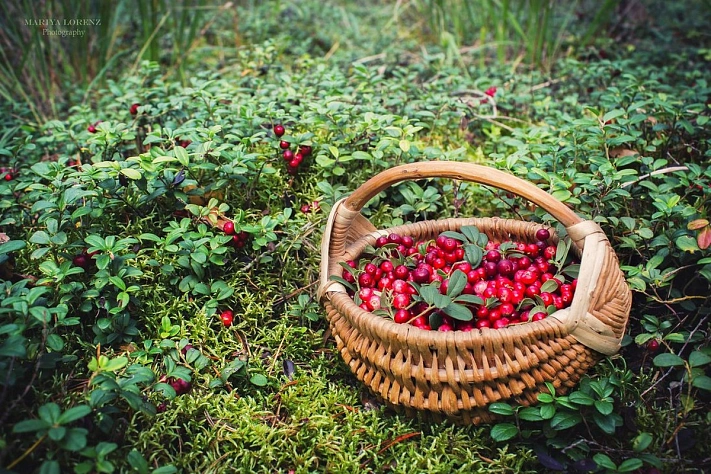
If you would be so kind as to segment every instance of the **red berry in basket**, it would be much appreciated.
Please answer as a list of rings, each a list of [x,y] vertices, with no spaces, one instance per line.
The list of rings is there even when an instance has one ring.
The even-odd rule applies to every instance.
[[[279,137],[283,136],[285,134],[285,130],[284,126],[280,124],[276,124],[275,126],[274,124],[273,130],[276,136]]]
[[[531,321],[539,321],[546,318],[547,317],[547,313],[543,312],[538,312],[532,315],[531,317]]]
[[[505,260],[500,260],[497,264],[497,270],[500,275],[507,276],[513,276],[514,271],[514,267],[512,262],[507,259],[503,259]]]
[[[538,241],[545,241],[549,239],[550,237],[550,233],[547,229],[543,228],[537,230],[535,236]]]
[[[231,221],[226,221],[223,226],[223,232],[228,235],[234,234],[235,228],[234,223]]]
[[[497,250],[491,249],[493,250],[489,250],[485,255],[485,258],[487,261],[496,263],[500,261],[501,259],[501,253]]]
[[[220,318],[222,322],[225,327],[229,327],[232,325],[233,321],[233,312],[230,310],[225,310],[220,314]]]
[[[393,299],[393,307],[397,309],[404,309],[408,307],[410,303],[410,298],[409,294],[396,294]]]
[[[285,150],[289,148],[290,147],[290,143],[282,140],[279,145],[281,149]]]
[[[489,320],[487,319],[479,319],[476,323],[476,327],[480,329],[483,328],[487,328],[491,327],[491,324]]]
[[[402,244],[406,246],[404,247],[411,248],[412,248],[414,244],[414,240],[412,237],[408,236],[402,236]]]
[[[547,246],[549,247],[546,247],[543,253],[544,257],[549,260],[554,259],[556,255],[556,247],[552,246]]]
[[[547,292],[541,292],[539,296],[546,307],[552,304],[553,304],[553,296],[551,293]]]
[[[358,278],[358,282],[360,287],[373,287],[374,285],[374,280],[372,275],[367,273],[361,273]]]
[[[411,323],[412,325],[421,329],[427,330],[431,330],[427,317],[423,316],[418,316],[418,317],[414,319]]]
[[[405,281],[401,279],[397,279],[393,282],[391,287],[394,293],[407,294],[411,294],[410,289],[414,290],[414,288]]]
[[[395,312],[393,319],[395,323],[402,324],[407,323],[412,317],[412,315],[410,311],[406,309],[400,309]]]
[[[415,269],[412,273],[413,280],[417,283],[428,283],[431,277],[431,272],[425,267],[420,266]]]
[[[391,286],[393,281],[394,280],[387,276],[382,276],[381,278],[377,280],[377,286],[379,290],[383,291],[389,289],[391,289]]]
[[[381,307],[381,301],[380,296],[374,294],[367,302],[370,311],[374,311],[380,309]]]
[[[439,326],[438,331],[445,332],[449,332],[454,330],[454,329],[451,325],[446,323],[443,323]]]

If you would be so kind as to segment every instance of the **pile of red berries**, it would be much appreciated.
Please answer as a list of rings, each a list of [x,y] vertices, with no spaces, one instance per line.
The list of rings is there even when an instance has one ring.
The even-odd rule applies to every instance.
[[[279,146],[282,151],[282,156],[287,165],[287,172],[292,175],[296,174],[300,165],[301,165],[305,158],[309,157],[312,152],[312,148],[307,145],[299,145],[295,153],[291,148],[291,144],[285,140],[281,140]],[[275,135],[280,138],[284,135],[286,131],[283,125],[279,124],[273,126],[273,128]]]
[[[460,232],[446,231],[433,240],[415,242],[412,237],[394,234],[378,237],[374,248],[358,261],[346,261],[340,281],[348,287],[350,295],[362,309],[391,318],[397,323],[408,323],[426,330],[450,331],[455,330],[469,331],[475,328],[501,328],[513,324],[544,319],[550,314],[571,305],[577,282],[578,263],[567,264],[569,245],[561,241],[557,246],[549,243],[550,233],[547,229],[538,229],[535,243],[513,242],[489,242],[488,237],[473,226],[464,226]]]
[[[236,248],[243,248],[248,242],[249,238],[249,234],[245,231],[235,232],[235,227],[234,222],[230,221],[225,221],[222,227],[223,232],[227,235],[232,235],[232,245]]]

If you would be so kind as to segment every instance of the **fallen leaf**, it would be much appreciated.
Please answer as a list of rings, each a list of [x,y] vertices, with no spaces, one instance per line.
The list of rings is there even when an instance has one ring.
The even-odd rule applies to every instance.
[[[709,221],[706,219],[696,219],[696,220],[689,222],[687,226],[687,229],[692,230],[696,230],[701,229],[709,225]]]
[[[705,250],[711,246],[711,226],[707,227],[698,234],[697,238],[697,242],[700,249]]]

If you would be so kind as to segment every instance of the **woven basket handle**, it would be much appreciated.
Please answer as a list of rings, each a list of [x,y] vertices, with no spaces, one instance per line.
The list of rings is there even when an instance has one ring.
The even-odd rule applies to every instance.
[[[387,170],[373,177],[363,184],[345,200],[344,204],[347,210],[359,212],[369,200],[388,187],[406,180],[416,180],[426,178],[438,177],[462,180],[488,185],[510,192],[525,198],[543,208],[567,228],[583,221],[580,217],[561,202],[535,185],[500,170],[476,164],[446,161],[430,161],[402,165]]]

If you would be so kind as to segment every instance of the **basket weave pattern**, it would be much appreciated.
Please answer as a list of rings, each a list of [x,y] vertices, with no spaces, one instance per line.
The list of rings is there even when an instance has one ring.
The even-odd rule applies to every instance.
[[[550,205],[548,193],[505,173],[476,165],[446,162],[428,162],[394,168],[370,180],[352,195],[334,206],[324,237],[320,294],[339,351],[352,372],[374,393],[391,406],[412,415],[419,412],[434,420],[448,419],[463,424],[487,422],[493,419],[487,408],[491,402],[507,401],[525,405],[536,403],[538,393],[546,391],[545,382],[551,382],[561,393],[574,386],[585,372],[603,356],[617,352],[628,319],[631,295],[610,244],[597,225],[581,219],[561,203]],[[517,193],[541,205],[541,196],[547,210],[565,225],[574,243],[573,249],[582,259],[578,284],[571,307],[557,312],[544,320],[502,328],[447,332],[427,331],[371,314],[357,306],[341,285],[328,279],[329,275],[341,275],[340,262],[358,258],[368,245],[373,245],[378,236],[393,233],[412,236],[416,240],[434,238],[444,230],[457,230],[465,225],[475,225],[493,241],[515,240],[535,243],[535,232],[543,226],[531,222],[494,218],[463,218],[421,222],[378,231],[359,212],[367,200],[385,187],[398,181],[431,176],[444,176],[488,183],[506,190],[509,185]],[[495,179],[492,184],[487,181],[490,172]]]

